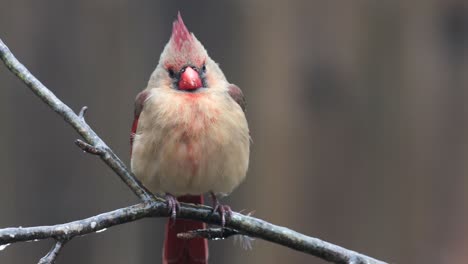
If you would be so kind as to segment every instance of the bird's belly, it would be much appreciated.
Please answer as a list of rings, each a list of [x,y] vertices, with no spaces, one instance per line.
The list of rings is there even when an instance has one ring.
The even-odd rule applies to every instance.
[[[154,193],[169,193],[174,195],[201,194],[209,192],[222,193],[230,193],[245,177],[247,171],[249,151],[248,131],[239,131],[228,126],[224,128],[213,124],[205,126],[201,129],[197,129],[196,125],[186,129],[187,126],[178,126],[162,131],[155,131],[137,136],[134,143],[134,150],[149,148],[154,150],[145,152],[135,151],[132,158],[132,170],[148,189]],[[239,138],[246,138],[246,140],[239,140]],[[236,134],[248,134],[243,136]]]
[[[177,135],[175,140],[169,140],[166,145],[162,147],[161,159],[157,177],[159,180],[160,188],[166,192],[173,193],[178,195],[187,194],[198,194],[213,191],[219,192],[222,190],[229,189],[229,186],[224,186],[222,181],[225,164],[222,157],[225,157],[225,150],[220,142],[212,139],[212,136],[200,136],[196,138],[192,138],[184,133]]]

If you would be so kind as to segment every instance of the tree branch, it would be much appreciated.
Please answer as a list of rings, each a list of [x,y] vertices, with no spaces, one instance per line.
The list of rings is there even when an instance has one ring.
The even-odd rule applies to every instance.
[[[58,225],[21,228],[10,228],[0,229],[0,244],[4,244],[39,239],[53,238],[66,239],[71,239],[75,237],[88,234],[117,225],[138,220],[147,217],[169,217],[168,205],[164,202],[153,201],[141,203],[88,218]],[[329,243],[316,238],[309,237],[287,228],[274,225],[263,220],[233,212],[232,218],[226,223],[226,227],[236,230],[242,234],[263,239],[269,241],[300,251],[310,254],[335,263],[350,263],[350,260],[355,260],[355,263],[369,263],[382,264],[383,262]],[[202,221],[213,224],[219,224],[221,220],[219,214],[213,214],[211,207],[181,203],[181,207],[178,216],[180,218],[196,220]]]
[[[0,39],[0,57],[10,71],[16,75],[21,80],[41,99],[53,110],[61,116],[92,146],[101,148],[106,152],[100,156],[103,161],[119,175],[122,180],[126,183],[135,194],[145,201],[151,200],[153,195],[148,191],[143,186],[127,168],[124,164],[95,132],[90,128],[84,120],[85,107],[80,113],[79,117],[65,104],[58,98],[37,79],[29,71],[26,67],[19,62],[4,43]]]
[[[64,244],[68,241],[66,240],[57,240],[52,249],[47,253],[48,254],[39,260],[38,264],[54,264],[57,257]]]
[[[43,258],[46,263],[52,263],[65,242],[76,236],[84,235],[99,231],[116,225],[138,220],[145,217],[169,217],[168,207],[164,200],[154,197],[133,175],[124,164],[94,131],[89,127],[84,118],[86,107],[82,108],[78,116],[38,80],[17,60],[4,43],[0,39],[0,58],[8,68],[12,72],[21,80],[39,97],[57,113],[65,119],[87,142],[77,140],[76,144],[85,151],[99,156],[129,187],[143,202],[139,204],[123,208],[88,218],[58,225],[21,228],[8,228],[0,229],[0,245],[38,239],[54,238],[57,242],[50,252]],[[274,225],[263,220],[233,212],[231,219],[226,223],[226,227],[241,234],[259,238],[310,254],[335,263],[376,263],[380,264],[385,263],[367,256],[315,238],[307,236],[287,228]],[[197,220],[213,224],[219,224],[221,219],[218,213],[213,214],[211,207],[181,203],[181,207],[177,217],[188,219]]]
[[[187,232],[183,233],[179,233],[178,232],[177,237],[183,239],[188,239],[186,240],[197,238],[205,238],[211,240],[224,239],[237,235],[244,235],[238,231],[231,228],[227,228],[223,227],[225,228],[211,228],[203,229],[191,230]]]

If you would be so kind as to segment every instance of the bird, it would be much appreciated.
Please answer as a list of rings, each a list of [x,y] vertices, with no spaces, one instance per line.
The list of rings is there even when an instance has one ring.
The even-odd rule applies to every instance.
[[[205,223],[189,220],[175,218],[181,202],[204,204],[204,194],[210,194],[213,201],[213,213],[218,212],[221,217],[221,227],[232,214],[231,208],[220,203],[218,198],[229,194],[245,179],[249,165],[250,145],[250,133],[245,113],[246,103],[242,90],[237,86],[228,82],[219,65],[211,59],[203,45],[187,28],[179,12],[172,26],[172,33],[160,56],[159,61],[148,82],[148,86],[136,96],[133,121],[130,138],[131,146],[131,170],[151,193],[165,196],[170,212],[170,217],[166,225],[163,253],[163,263],[177,264],[208,263],[208,243],[206,239],[200,238],[185,240],[177,238],[177,234],[193,230],[206,228]]]

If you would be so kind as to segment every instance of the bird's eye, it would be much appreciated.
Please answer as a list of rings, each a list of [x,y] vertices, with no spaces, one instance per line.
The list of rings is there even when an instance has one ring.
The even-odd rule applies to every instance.
[[[205,63],[202,67],[202,72],[205,73],[206,71],[206,67]]]
[[[170,77],[173,78],[175,77],[175,73],[173,69],[171,68],[169,68],[168,71]]]

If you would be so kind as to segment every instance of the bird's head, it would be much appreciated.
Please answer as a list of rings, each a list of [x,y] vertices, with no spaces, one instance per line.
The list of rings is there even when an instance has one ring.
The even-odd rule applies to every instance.
[[[202,88],[215,88],[227,82],[222,72],[217,64],[208,56],[207,52],[203,46],[193,33],[189,32],[182,19],[179,12],[177,19],[173,23],[172,33],[169,41],[166,45],[161,55],[159,63],[150,80],[150,85],[156,87],[174,89],[186,92],[192,92],[200,90]]]

